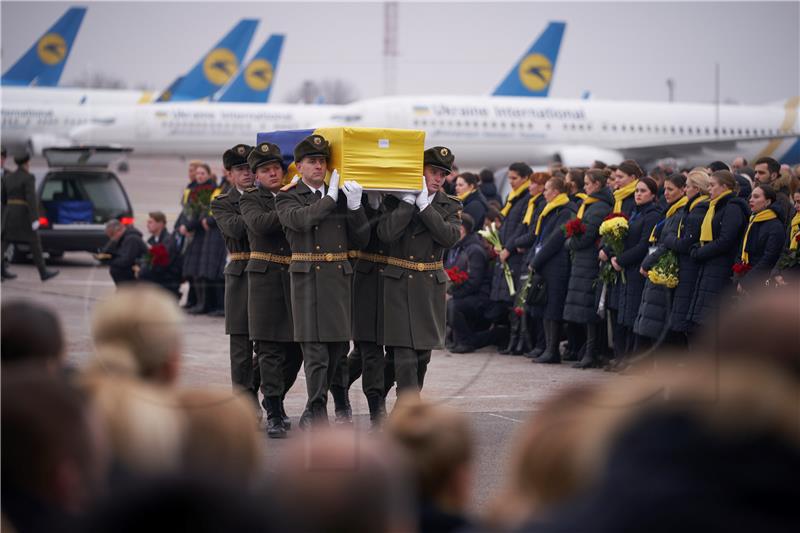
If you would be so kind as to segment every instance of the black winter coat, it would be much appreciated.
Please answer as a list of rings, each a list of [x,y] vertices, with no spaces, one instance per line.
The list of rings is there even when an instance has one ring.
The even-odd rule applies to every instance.
[[[692,258],[699,263],[700,268],[692,300],[686,318],[694,324],[702,324],[712,317],[718,306],[721,293],[725,290],[731,288],[732,267],[740,250],[740,245],[749,217],[749,207],[744,200],[733,195],[727,195],[717,204],[712,223],[713,240],[704,245],[695,247],[692,251]]]
[[[599,273],[598,249],[599,228],[605,218],[611,211],[613,207],[613,195],[608,187],[604,187],[590,196],[601,200],[586,207],[582,220],[586,228],[585,233],[568,239],[567,246],[572,254],[572,262],[563,316],[564,320],[580,324],[594,323],[599,322],[600,318],[597,314],[597,301],[602,285],[595,283]]]
[[[608,294],[607,308],[610,309],[618,310],[620,306],[621,280],[618,280],[617,284],[613,284],[609,287]],[[630,219],[632,213],[636,206],[634,195],[632,194],[623,201],[621,211],[623,213]],[[610,259],[612,252],[607,246],[602,249],[604,249]],[[612,212],[613,210],[613,203],[612,205]]]
[[[107,262],[109,269],[109,273],[116,284],[136,279],[133,271],[133,267],[137,262],[141,258],[146,254],[148,250],[147,246],[142,237],[142,233],[134,227],[128,227],[118,241],[109,241],[101,252],[111,254],[111,258]]]
[[[749,263],[752,269],[740,278],[739,282],[743,289],[750,292],[764,286],[771,276],[771,272],[781,255],[786,239],[786,225],[778,213],[778,218],[754,224],[749,234],[745,250],[749,253]],[[741,257],[741,246],[739,258]]]
[[[224,237],[213,216],[208,216],[204,218],[209,226],[209,230],[204,232],[203,241],[199,260],[197,276],[204,279],[220,281],[224,279],[224,272],[227,256],[227,251]]]
[[[510,244],[531,229],[522,222],[526,211],[530,193],[526,192],[513,200],[512,205],[499,230],[500,239],[503,244],[511,253],[507,262],[513,274],[515,289],[519,283],[519,279],[523,266],[523,256],[517,252],[515,247]],[[495,264],[491,290],[491,301],[512,301],[503,272],[502,263],[498,260]]]
[[[502,204],[502,200],[499,195],[496,186],[493,182],[482,182],[480,185],[480,190],[484,197],[487,203],[492,200]]]
[[[486,275],[489,265],[488,254],[479,236],[475,234],[469,234],[457,243],[452,250],[454,260],[452,265],[457,266],[460,270],[469,274],[469,279],[458,286],[452,285],[450,292],[455,300],[473,296],[477,297],[482,301],[488,302],[491,285],[491,278]]]
[[[641,206],[637,206],[632,213],[623,251],[617,258],[618,265],[624,269],[626,283],[620,279],[615,286],[619,288],[619,302],[617,322],[626,327],[633,327],[641,302],[645,279],[639,272],[642,262],[647,255],[649,247],[649,238],[653,228],[664,215],[656,201]]]
[[[654,284],[646,278],[640,306],[634,325],[634,333],[653,339],[658,339],[667,327],[667,322],[671,315],[673,290],[661,285]],[[657,239],[654,252],[648,254],[642,263],[642,268],[647,271],[651,270],[662,256],[670,250],[664,244],[668,237],[676,238],[682,214],[688,207],[684,206],[674,213],[670,218],[663,219],[656,226],[656,235]]]
[[[564,245],[565,237],[561,227],[575,216],[577,209],[574,203],[570,202],[551,211],[543,218],[539,235],[535,243],[533,255],[530,265],[534,273],[544,277],[547,295],[547,300],[544,306],[532,307],[532,316],[550,320],[561,321],[568,287],[570,270],[570,254]]]
[[[463,200],[463,212],[470,215],[474,222],[473,233],[483,228],[488,208],[486,200],[480,190],[476,190]]]

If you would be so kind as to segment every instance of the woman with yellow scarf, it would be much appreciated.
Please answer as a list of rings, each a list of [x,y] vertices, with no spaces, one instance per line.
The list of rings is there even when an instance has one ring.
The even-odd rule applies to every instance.
[[[483,194],[479,188],[479,179],[477,175],[469,172],[465,172],[456,177],[455,187],[456,195],[463,205],[463,212],[470,215],[474,221],[473,228],[473,232],[483,229],[488,208],[487,202]]]
[[[783,210],[777,207],[777,192],[769,185],[760,185],[754,188],[749,201],[749,205],[752,213],[740,247],[739,263],[746,265],[745,271],[738,279],[739,287],[747,292],[751,292],[766,284],[770,278],[772,270],[780,257],[786,238],[786,234]]]
[[[681,174],[676,173],[666,177],[663,186],[667,209],[664,217],[653,229],[649,238],[650,251],[642,263],[639,273],[647,277],[648,273],[669,250],[666,245],[666,241],[677,236],[682,215],[686,211],[689,200],[685,193],[687,178]],[[658,284],[646,279],[641,301],[634,325],[634,332],[636,336],[634,351],[640,352],[647,348],[655,341],[662,338],[665,340],[668,333],[668,320],[670,316],[673,289]]]
[[[537,363],[560,364],[559,346],[562,316],[567,292],[570,270],[570,258],[565,245],[565,237],[562,227],[574,217],[577,207],[568,199],[566,184],[562,178],[552,177],[545,185],[543,195],[547,203],[538,218],[534,228],[535,241],[530,257],[529,265],[533,274],[544,279],[547,297],[544,305],[534,306],[531,310],[531,315],[542,319],[546,345],[544,353],[532,360]]]
[[[740,244],[750,216],[750,210],[745,200],[736,196],[737,183],[730,171],[719,170],[712,173],[709,189],[710,202],[708,210],[701,224],[699,243],[694,245],[691,251],[691,258],[699,264],[698,278],[687,314],[690,330],[700,327],[714,317],[718,308],[722,294],[733,287],[731,282],[732,268],[740,251]]]

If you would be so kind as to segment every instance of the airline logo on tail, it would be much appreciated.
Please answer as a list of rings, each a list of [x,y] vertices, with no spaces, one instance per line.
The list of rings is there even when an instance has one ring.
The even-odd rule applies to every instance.
[[[273,76],[273,68],[271,63],[263,59],[254,59],[248,66],[245,71],[244,77],[245,81],[250,88],[256,91],[263,91],[270,87]]]
[[[519,70],[519,78],[522,84],[531,91],[536,92],[541,91],[549,87],[553,72],[552,65],[549,59],[543,55],[535,53],[529,55],[520,63]]]
[[[41,38],[37,45],[37,52],[40,60],[47,65],[55,65],[63,61],[67,55],[68,47],[63,37],[57,33],[48,33]]]
[[[514,96],[547,97],[551,85],[562,38],[565,30],[566,24],[562,22],[551,22],[526,52],[515,66],[511,69],[492,95],[497,96]]]
[[[231,51],[225,48],[218,48],[211,51],[204,60],[203,69],[204,74],[207,80],[214,85],[221,86],[228,82],[233,75],[237,72],[239,64],[236,55]]]

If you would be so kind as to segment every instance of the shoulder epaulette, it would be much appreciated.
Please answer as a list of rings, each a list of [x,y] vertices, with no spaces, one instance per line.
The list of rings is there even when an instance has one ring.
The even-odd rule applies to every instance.
[[[225,192],[226,193],[221,193],[215,196],[212,196],[212,200],[223,199],[227,198],[229,195],[229,193]]]
[[[259,190],[259,188],[255,186],[245,189],[245,192],[254,192]]]
[[[445,195],[450,199],[455,201],[459,203],[461,203],[461,200],[456,196],[451,195],[447,194]]]
[[[291,182],[281,188],[280,190],[281,192],[285,192],[290,190],[296,186],[298,182]]]

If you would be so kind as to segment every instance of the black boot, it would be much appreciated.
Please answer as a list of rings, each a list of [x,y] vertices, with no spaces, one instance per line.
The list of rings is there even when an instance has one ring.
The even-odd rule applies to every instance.
[[[373,431],[379,430],[386,416],[385,398],[376,395],[369,395],[367,399],[370,415],[370,430]]]
[[[224,317],[225,315],[224,299],[225,289],[224,281],[215,281],[210,283],[214,301],[210,306],[209,316]]]
[[[280,409],[280,397],[267,397],[265,400],[267,411],[267,427],[266,431],[269,438],[285,438],[287,435],[286,430],[283,424]]]
[[[584,347],[584,353],[582,359],[578,362],[572,365],[573,368],[584,369],[596,366],[595,350],[597,326],[596,324],[586,324],[586,341]]]
[[[543,326],[542,321],[538,321],[537,326],[534,333],[534,348],[530,351],[525,353],[524,356],[530,359],[534,359],[540,356],[545,350],[545,343],[544,341],[545,337],[543,331]]]
[[[512,309],[509,314],[510,332],[509,341],[507,347],[498,351],[499,354],[504,355],[512,354],[515,350],[519,341],[520,327],[520,318]]]
[[[280,398],[279,406],[279,410],[281,417],[282,422],[285,430],[290,430],[292,425],[291,420],[287,414],[284,407],[285,394],[284,397]]]
[[[187,308],[187,313],[194,315],[200,314],[204,314],[208,312],[207,301],[207,282],[203,279],[197,279],[194,283],[196,298],[196,305],[188,309]]]
[[[538,357],[532,360],[537,363],[550,364],[560,364],[561,361],[558,349],[560,323],[553,320],[544,320],[544,328],[546,344],[545,351]]]
[[[511,355],[522,355],[527,353],[531,348],[531,344],[528,326],[528,316],[526,312],[520,318],[519,339],[515,350]]]
[[[338,425],[352,425],[352,411],[347,390],[339,385],[331,386],[330,391],[334,401],[335,415],[335,423]]]

